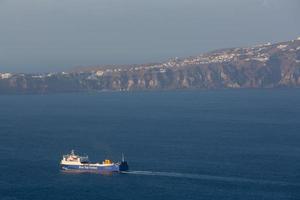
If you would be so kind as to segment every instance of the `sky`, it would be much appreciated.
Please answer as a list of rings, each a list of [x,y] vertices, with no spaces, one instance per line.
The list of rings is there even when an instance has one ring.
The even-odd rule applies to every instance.
[[[300,0],[0,0],[0,72],[25,72],[29,73],[38,72],[65,71],[74,67],[113,64],[135,64],[164,61],[174,57],[181,57],[197,55],[202,53],[221,48],[250,46],[262,43],[292,40],[300,36]]]

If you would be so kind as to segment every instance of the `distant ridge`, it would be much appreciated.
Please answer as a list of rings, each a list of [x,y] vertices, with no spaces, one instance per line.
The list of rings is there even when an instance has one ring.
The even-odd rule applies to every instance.
[[[273,44],[268,43],[246,48],[231,48],[214,51],[196,56],[184,58],[175,58],[165,62],[161,63],[137,65],[117,65],[93,67],[81,68],[67,72],[57,72],[42,74],[22,74],[0,73],[0,94],[17,93],[47,93],[70,92],[99,91],[121,91],[144,90],[163,90],[186,89],[251,88],[265,88],[300,87],[300,37],[295,40]]]

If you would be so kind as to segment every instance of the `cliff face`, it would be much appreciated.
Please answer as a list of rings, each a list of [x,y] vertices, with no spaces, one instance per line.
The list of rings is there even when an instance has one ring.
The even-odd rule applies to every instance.
[[[103,91],[108,90],[126,91],[133,90],[160,90],[183,89],[201,89],[224,88],[266,88],[289,87],[300,87],[300,39],[276,44],[266,44],[248,48],[235,48],[216,51],[193,57],[180,59],[176,58],[163,63],[126,66],[117,66],[86,68],[67,73],[33,74],[16,74],[0,73],[0,93],[36,93],[59,92],[71,92],[95,90]]]

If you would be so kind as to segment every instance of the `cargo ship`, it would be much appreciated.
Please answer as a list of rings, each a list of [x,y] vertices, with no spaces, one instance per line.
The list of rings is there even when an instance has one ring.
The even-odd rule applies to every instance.
[[[90,172],[107,173],[118,172],[127,171],[129,168],[127,163],[124,158],[124,156],[122,153],[122,161],[120,162],[115,163],[110,160],[105,160],[101,163],[91,163],[89,160],[88,156],[80,156],[75,154],[74,150],[72,150],[70,154],[64,155],[60,163],[60,166],[61,170],[65,171],[74,172]]]

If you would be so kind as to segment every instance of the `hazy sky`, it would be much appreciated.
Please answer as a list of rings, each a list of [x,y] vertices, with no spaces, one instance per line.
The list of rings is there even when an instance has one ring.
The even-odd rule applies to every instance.
[[[124,64],[163,61],[176,56],[181,57],[193,55],[219,48],[252,45],[260,43],[290,40],[300,36],[300,0],[0,0],[0,71],[24,72],[65,70],[70,67],[79,66],[87,66],[101,64]]]

